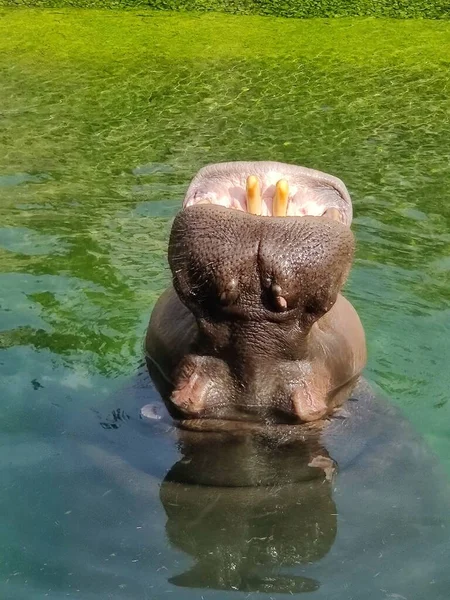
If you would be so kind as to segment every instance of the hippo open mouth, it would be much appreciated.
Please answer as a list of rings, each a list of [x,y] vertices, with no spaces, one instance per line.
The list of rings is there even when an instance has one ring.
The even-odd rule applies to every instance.
[[[364,334],[355,310],[339,293],[349,273],[354,254],[354,238],[349,226],[352,218],[351,200],[343,183],[337,178],[310,169],[273,162],[237,162],[206,166],[200,171],[189,186],[182,209],[175,218],[170,237],[168,258],[173,277],[173,286],[155,307],[147,336],[147,354],[172,385],[162,393],[171,414],[179,419],[259,420],[281,423],[309,422],[324,418],[346,399],[365,361]]]
[[[260,162],[234,162],[209,165],[201,169],[190,184],[183,203],[184,208],[199,204],[214,204],[262,216],[327,216],[350,226],[352,219],[352,204],[347,189],[341,180],[325,173],[299,166],[267,161]]]

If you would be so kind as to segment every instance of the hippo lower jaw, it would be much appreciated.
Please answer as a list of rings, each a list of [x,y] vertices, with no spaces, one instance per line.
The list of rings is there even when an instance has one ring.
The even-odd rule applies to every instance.
[[[323,419],[346,399],[365,362],[365,343],[361,324],[353,308],[339,293],[351,267],[354,249],[354,239],[349,227],[351,220],[351,203],[344,185],[339,180],[315,171],[278,163],[227,163],[203,168],[189,186],[183,209],[174,220],[169,243],[169,263],[172,271],[174,290],[168,292],[154,310],[147,337],[147,353],[170,383],[163,395],[170,413],[179,421],[211,420],[238,423],[307,423]],[[173,337],[165,340],[168,331]]]

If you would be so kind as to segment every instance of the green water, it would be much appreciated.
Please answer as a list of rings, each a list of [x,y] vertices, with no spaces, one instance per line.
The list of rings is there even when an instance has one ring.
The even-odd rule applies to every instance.
[[[133,507],[121,505],[121,490],[97,486],[72,449],[78,431],[102,432],[124,421],[117,413],[110,417],[111,398],[135,371],[142,357],[141,342],[151,307],[170,279],[165,255],[170,224],[190,179],[203,164],[225,160],[271,159],[305,165],[338,175],[348,185],[354,204],[357,257],[346,292],[358,310],[366,330],[369,352],[367,374],[408,416],[450,472],[449,400],[450,364],[450,92],[448,84],[450,25],[444,22],[355,19],[299,21],[253,17],[205,16],[136,12],[3,9],[0,16],[0,340],[2,476],[0,485],[2,598],[160,598],[179,593],[166,582],[168,551],[148,542],[164,530],[163,514],[154,508],[148,523],[132,522],[136,532],[148,528],[134,555],[127,546],[121,524]],[[149,553],[156,558],[155,592],[138,567]],[[115,542],[104,530],[112,518],[117,526]],[[93,561],[99,557],[88,577],[83,575],[83,560]],[[90,516],[86,523],[80,505]]]

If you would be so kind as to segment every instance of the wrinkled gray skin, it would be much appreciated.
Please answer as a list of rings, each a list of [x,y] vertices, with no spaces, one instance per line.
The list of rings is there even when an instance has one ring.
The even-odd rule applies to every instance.
[[[342,217],[336,221],[320,215],[299,217],[259,217],[220,206],[200,204],[184,208],[174,221],[168,254],[175,285],[163,294],[153,312],[146,339],[148,369],[172,418],[162,415],[157,402],[146,406],[141,413],[151,439],[141,432],[143,454],[150,439],[159,450],[151,452],[152,470],[166,473],[159,496],[167,516],[166,534],[170,543],[194,558],[194,565],[169,576],[169,582],[180,587],[280,593],[314,592],[314,599],[378,598],[447,600],[450,587],[449,560],[450,490],[437,462],[397,411],[376,396],[360,377],[366,359],[364,334],[355,310],[340,293],[354,255],[348,194],[340,181],[319,173],[301,170],[315,192],[326,203],[325,210],[336,205]],[[194,196],[209,191],[200,174],[189,188]],[[178,456],[167,473],[165,446],[175,446]],[[136,447],[131,453],[131,464],[148,464]],[[205,169],[223,182],[224,167],[220,165]],[[263,173],[264,167],[257,163],[251,172]],[[276,300],[282,295],[287,305]]]

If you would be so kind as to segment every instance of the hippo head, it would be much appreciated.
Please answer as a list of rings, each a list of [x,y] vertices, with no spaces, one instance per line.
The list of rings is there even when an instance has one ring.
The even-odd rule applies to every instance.
[[[169,262],[173,276],[173,285],[184,310],[195,322],[195,329],[186,351],[170,375],[174,385],[167,403],[171,414],[186,419],[210,418],[235,421],[306,422],[320,419],[342,402],[349,383],[355,374],[355,352],[349,351],[353,314],[351,305],[338,295],[350,271],[354,250],[354,239],[349,227],[352,219],[352,204],[346,188],[339,179],[315,170],[274,162],[233,162],[207,166],[198,173],[188,189],[182,209],[175,218],[169,242]],[[172,311],[171,319],[183,319],[182,311]],[[342,300],[339,310],[333,310],[339,296]]]

